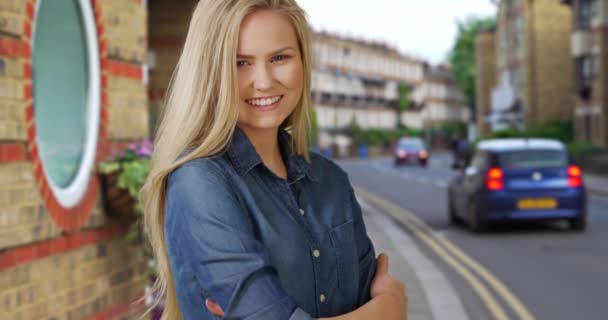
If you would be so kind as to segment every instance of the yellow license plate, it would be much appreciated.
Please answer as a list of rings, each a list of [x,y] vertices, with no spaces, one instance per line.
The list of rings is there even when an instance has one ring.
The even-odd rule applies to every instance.
[[[517,205],[519,209],[552,209],[557,207],[557,200],[553,198],[537,198],[533,199],[519,199]]]

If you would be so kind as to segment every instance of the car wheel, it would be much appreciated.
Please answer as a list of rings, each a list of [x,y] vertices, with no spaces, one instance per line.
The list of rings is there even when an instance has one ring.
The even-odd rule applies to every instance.
[[[394,164],[395,168],[396,167],[400,166],[401,163],[400,162],[398,159],[395,159]]]
[[[584,231],[586,228],[586,215],[582,215],[578,217],[571,219],[568,220],[569,228],[574,231]]]
[[[469,222],[468,220],[469,226],[469,228],[475,233],[481,233],[487,230],[487,222],[481,216],[481,214],[479,210],[476,202],[472,202],[469,206],[468,210]]]
[[[448,209],[449,221],[450,225],[456,225],[460,224],[461,221],[459,217],[457,216],[452,199],[452,197],[449,193],[448,195]]]

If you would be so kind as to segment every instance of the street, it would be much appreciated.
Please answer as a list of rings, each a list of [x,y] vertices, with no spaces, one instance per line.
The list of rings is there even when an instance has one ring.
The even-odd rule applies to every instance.
[[[449,169],[450,160],[449,155],[441,154],[431,158],[430,166],[426,169],[415,166],[403,166],[395,168],[391,158],[381,158],[369,160],[343,160],[338,162],[348,173],[353,185],[412,213],[432,229],[432,233],[436,238],[448,240],[492,275],[486,277],[475,267],[468,268],[475,281],[462,276],[470,273],[455,268],[418,237],[414,237],[421,250],[440,267],[455,289],[470,319],[485,319],[500,318],[501,310],[508,319],[525,318],[526,313],[536,319],[605,319],[605,305],[608,293],[608,199],[589,195],[588,202],[589,225],[584,233],[571,232],[565,223],[513,223],[497,225],[488,233],[472,234],[465,226],[449,226],[446,203],[446,193],[448,181],[454,172]],[[405,223],[394,221],[405,234],[419,229],[404,225],[413,220],[404,219]],[[490,289],[491,297],[480,295],[480,288],[471,282],[480,283]],[[492,301],[498,304],[492,311]],[[365,203],[363,211],[369,211]],[[358,194],[360,201],[367,202]],[[370,237],[375,238],[370,229]],[[426,292],[430,296],[436,292]]]

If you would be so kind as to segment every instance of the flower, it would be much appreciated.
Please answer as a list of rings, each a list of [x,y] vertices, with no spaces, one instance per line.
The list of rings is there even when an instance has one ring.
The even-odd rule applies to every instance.
[[[152,142],[148,139],[136,141],[129,144],[126,149],[111,156],[99,164],[98,169],[98,173],[106,177],[116,173],[118,178],[112,180],[116,181],[113,186],[123,190],[134,200],[134,204],[133,213],[136,219],[126,237],[131,240],[135,240],[140,239],[142,234],[141,225],[143,213],[143,208],[138,195],[145,182],[150,171],[150,159],[153,149]],[[110,195],[106,194],[104,188],[104,195],[109,202]]]

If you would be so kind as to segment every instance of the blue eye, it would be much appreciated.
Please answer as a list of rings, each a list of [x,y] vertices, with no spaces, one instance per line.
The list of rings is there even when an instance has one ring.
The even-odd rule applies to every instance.
[[[281,61],[286,59],[288,57],[285,55],[278,55],[272,58],[274,59],[271,60],[276,61]]]

